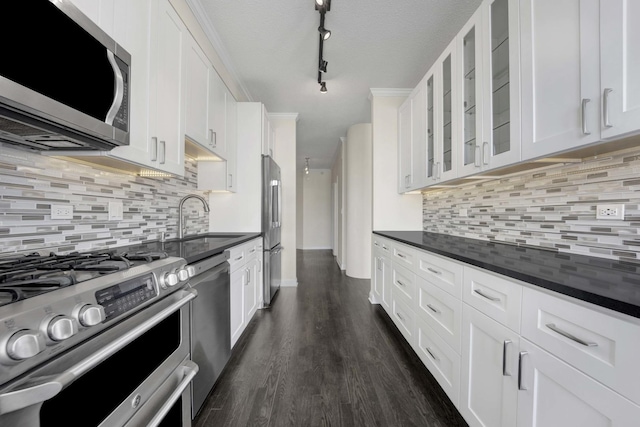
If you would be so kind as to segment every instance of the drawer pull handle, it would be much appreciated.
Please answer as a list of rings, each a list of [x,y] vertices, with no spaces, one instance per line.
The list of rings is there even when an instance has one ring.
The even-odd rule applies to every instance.
[[[405,287],[406,285],[402,282],[400,280],[396,280],[396,281],[400,286]]]
[[[503,365],[502,369],[503,373],[503,376],[512,376],[510,375],[512,374],[507,371],[507,346],[512,343],[512,341],[507,339],[503,341]]]
[[[549,323],[545,326],[555,332],[584,346],[590,347],[594,347],[598,346],[598,344],[594,342],[588,342],[581,339],[567,332],[560,329],[553,323]]]
[[[401,258],[406,258],[405,255],[404,255],[401,253],[397,253],[397,256]]]
[[[435,274],[440,275],[443,273],[439,271],[431,268],[429,267],[428,266],[427,270]]]
[[[399,314],[401,313],[396,312],[396,316],[402,321],[404,321],[404,318]]]
[[[431,305],[431,304],[427,304],[427,307],[432,310],[432,311],[436,313],[440,313],[441,311]]]
[[[524,356],[528,354],[528,352],[526,351],[522,351],[519,353],[519,357],[518,378],[518,390],[522,390],[526,392],[527,388],[522,386],[522,370],[523,360]]]
[[[493,297],[486,294],[479,289],[474,289],[474,292],[486,299],[493,301],[500,301],[500,298],[496,297]]]
[[[382,248],[386,250],[389,248],[385,245],[382,245]]]
[[[251,250],[250,249],[249,254],[255,253],[254,252],[257,250],[255,248]]]
[[[235,261],[241,260],[243,257],[243,255],[240,256],[236,258],[235,257]]]
[[[441,360],[438,357],[433,354],[432,350],[431,350],[427,347],[425,347],[425,349],[428,353],[433,359],[434,361],[438,362]]]
[[[379,243],[375,242],[374,243],[375,246],[380,246]]]

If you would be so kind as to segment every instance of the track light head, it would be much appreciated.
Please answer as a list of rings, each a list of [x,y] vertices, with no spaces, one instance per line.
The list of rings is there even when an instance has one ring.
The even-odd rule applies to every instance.
[[[325,73],[327,72],[327,68],[328,62],[324,60],[321,60],[320,63],[319,67],[319,71]]]
[[[331,31],[326,29],[322,26],[320,26],[319,28],[318,26],[318,31],[319,31],[321,35],[323,40],[325,40],[329,39],[331,35]]]
[[[321,86],[320,91],[322,93],[327,93],[327,91],[326,82],[321,82],[320,85]]]
[[[315,0],[316,5],[319,7],[325,6],[324,5],[324,0]]]

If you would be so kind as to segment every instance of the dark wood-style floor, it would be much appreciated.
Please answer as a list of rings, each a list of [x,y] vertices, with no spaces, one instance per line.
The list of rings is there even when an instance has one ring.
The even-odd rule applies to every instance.
[[[402,337],[383,309],[368,302],[370,281],[349,278],[339,270],[330,251],[298,251],[298,288],[281,288],[270,310],[259,310],[236,345],[230,360],[195,422],[195,427],[218,426],[467,426],[434,379]]]

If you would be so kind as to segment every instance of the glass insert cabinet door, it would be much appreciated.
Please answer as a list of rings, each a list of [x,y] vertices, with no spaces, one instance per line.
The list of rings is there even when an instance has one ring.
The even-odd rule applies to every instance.
[[[439,103],[436,107],[440,117],[436,117],[438,130],[435,141],[436,157],[435,175],[437,181],[446,180],[456,178],[457,170],[457,152],[459,128],[458,118],[455,112],[459,105],[456,97],[457,93],[456,64],[456,40],[454,40],[444,52],[436,65],[436,96]]]
[[[484,14],[484,30],[485,38],[484,43],[486,79],[485,84],[484,110],[488,117],[485,123],[481,152],[483,169],[492,168],[515,162],[520,160],[520,130],[519,126],[520,118],[519,78],[520,72],[519,51],[518,2],[511,2],[507,0],[495,0],[487,2]]]

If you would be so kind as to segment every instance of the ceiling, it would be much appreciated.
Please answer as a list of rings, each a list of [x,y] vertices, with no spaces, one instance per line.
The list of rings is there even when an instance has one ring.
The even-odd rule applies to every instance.
[[[329,63],[325,76],[328,92],[323,95],[317,82],[318,58],[318,29],[320,18],[313,0],[190,0],[194,13],[206,23],[204,27],[230,72],[234,75],[249,100],[263,102],[270,113],[298,113],[297,136],[297,166],[302,167],[305,157],[309,157],[311,169],[331,168],[339,140],[353,124],[371,122],[369,94],[371,88],[413,88],[420,80],[480,4],[480,0],[333,0],[325,18],[325,27],[333,33],[324,43],[324,59]]]

